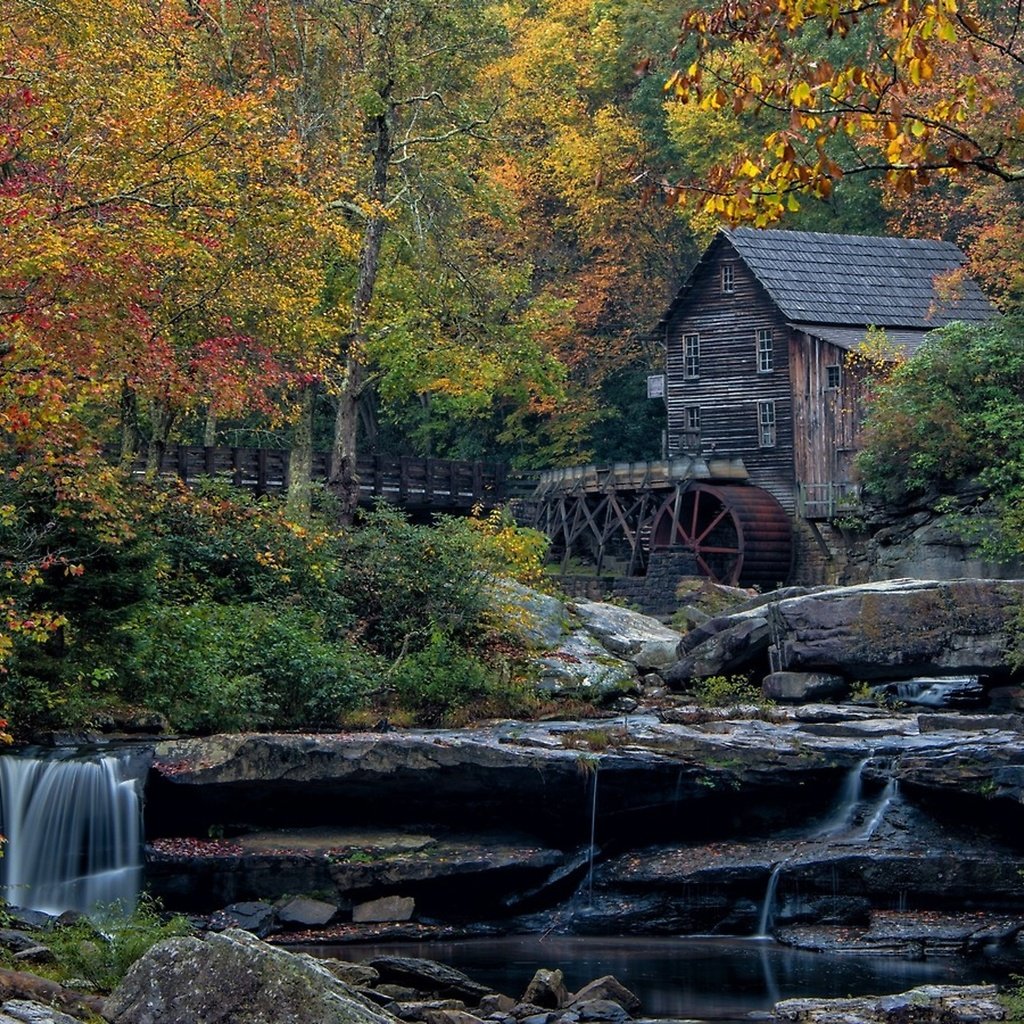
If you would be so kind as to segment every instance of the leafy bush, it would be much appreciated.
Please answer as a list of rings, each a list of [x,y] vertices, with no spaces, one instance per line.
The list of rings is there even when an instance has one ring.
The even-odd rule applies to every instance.
[[[422,722],[429,724],[439,724],[451,720],[452,715],[460,709],[483,700],[493,688],[493,674],[480,660],[462,651],[444,633],[434,633],[425,648],[408,656],[396,666],[392,676],[392,682],[399,706],[415,712]]]
[[[99,991],[108,992],[115,988],[131,966],[157,942],[167,938],[189,934],[192,929],[186,918],[179,916],[164,919],[153,901],[143,897],[133,914],[126,917],[117,906],[101,910],[90,919],[84,917],[72,924],[59,926],[53,930],[39,936],[40,942],[51,949],[56,959],[58,971],[65,979],[81,979]]]
[[[982,325],[956,323],[933,333],[916,354],[876,382],[864,431],[865,446],[856,463],[868,489],[888,501],[902,502],[932,489],[947,492],[958,479],[976,476],[998,496],[1007,498],[1024,488],[1024,322],[1007,318]]]
[[[187,731],[222,731],[239,729],[337,725],[342,714],[361,703],[378,666],[372,657],[348,644],[331,642],[322,637],[323,625],[315,615],[300,608],[273,608],[259,604],[229,606],[202,600],[191,605],[153,605],[135,619],[129,627],[137,636],[138,657],[129,698],[165,713],[176,727]]]
[[[761,706],[768,703],[762,694],[760,688],[751,683],[746,676],[711,676],[696,681],[692,690],[694,698],[698,704],[708,707],[725,707],[741,704],[750,704]]]

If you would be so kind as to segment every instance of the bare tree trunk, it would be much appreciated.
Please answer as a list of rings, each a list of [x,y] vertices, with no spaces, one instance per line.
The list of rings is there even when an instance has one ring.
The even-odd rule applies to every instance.
[[[208,448],[216,446],[217,425],[218,423],[216,414],[213,412],[212,407],[208,407],[204,423],[203,446]]]
[[[151,433],[147,447],[146,472],[147,478],[153,478],[158,474],[163,456],[173,423],[176,417],[176,412],[159,400],[155,399],[151,402],[151,418],[152,424]]]
[[[316,396],[316,385],[310,384],[303,388],[300,398],[300,413],[294,427],[290,457],[287,499],[288,514],[292,519],[301,523],[308,522],[311,510],[311,481],[313,454],[313,418]]]
[[[373,177],[368,194],[378,207],[367,221],[361,247],[359,273],[353,302],[346,354],[344,380],[337,399],[330,468],[330,486],[339,499],[339,518],[343,524],[350,524],[358,507],[359,495],[359,480],[357,471],[359,403],[364,383],[363,367],[360,362],[365,341],[365,323],[373,297],[379,269],[381,249],[387,225],[383,209],[387,196],[393,142],[392,138],[391,109],[388,105],[386,110],[374,118],[374,146]],[[381,90],[381,97],[386,105],[393,83],[389,81]]]
[[[121,389],[120,404],[120,454],[119,461],[123,467],[130,467],[134,460],[138,436],[137,411],[137,398],[134,389],[128,384],[127,380],[123,380]]]

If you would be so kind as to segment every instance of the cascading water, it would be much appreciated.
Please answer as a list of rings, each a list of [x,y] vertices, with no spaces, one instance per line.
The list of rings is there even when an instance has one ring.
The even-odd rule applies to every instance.
[[[6,840],[1,866],[5,899],[11,905],[58,914],[66,910],[91,911],[98,905],[120,904],[126,914],[135,907],[142,874],[141,787],[133,771],[136,760],[130,753],[79,758],[0,756],[0,818]]]
[[[811,838],[820,839],[843,832],[848,828],[862,798],[862,779],[864,768],[870,760],[870,756],[861,761],[847,773],[840,788],[833,811],[825,822],[812,834]]]
[[[753,937],[757,938],[770,938],[772,922],[776,895],[780,873],[784,865],[785,861],[777,863],[772,871],[769,878],[764,899],[762,905],[757,931]]]
[[[869,840],[873,835],[882,822],[893,801],[898,797],[899,792],[898,779],[890,778],[887,783],[870,818],[862,832],[856,838],[862,842]]]

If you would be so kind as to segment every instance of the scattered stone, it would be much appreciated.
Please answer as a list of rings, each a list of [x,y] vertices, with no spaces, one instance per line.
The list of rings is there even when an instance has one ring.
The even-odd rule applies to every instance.
[[[3,928],[0,931],[0,946],[15,952],[31,949],[38,945],[38,940],[27,932],[19,929]]]
[[[460,1000],[448,999],[450,1000],[414,1000],[395,1002],[389,1007],[390,1011],[403,1020],[410,1021],[426,1021],[428,1011],[464,1011],[466,1007],[465,1003]]]
[[[52,928],[56,920],[55,916],[44,912],[14,907],[7,908],[6,919],[12,929],[30,931],[46,931]]]
[[[606,975],[590,982],[578,991],[572,999],[569,1005],[595,1000],[609,1000],[618,1004],[631,1014],[640,1007],[641,1001],[638,996],[623,985],[612,975]]]
[[[275,909],[269,904],[257,901],[248,901],[230,905],[211,915],[208,925],[209,931],[220,932],[230,929],[242,929],[262,939],[278,930]]]
[[[678,649],[679,661],[661,673],[666,682],[673,687],[684,686],[691,679],[728,674],[748,668],[760,659],[764,659],[769,646],[770,634],[766,609],[760,607],[714,618],[683,636]]]
[[[610,1000],[594,999],[573,1004],[571,1014],[577,1020],[583,1022],[612,1022],[616,1024],[630,1019],[629,1013],[617,1002]]]
[[[531,1004],[546,1009],[561,1009],[568,1005],[570,998],[570,994],[564,983],[563,972],[559,969],[552,970],[540,967],[535,973],[523,994],[521,1002]]]
[[[34,946],[21,950],[13,955],[13,960],[44,964],[55,962],[56,958],[51,949],[44,945],[34,945]]]
[[[550,1024],[559,1019],[557,1014],[549,1011],[545,1011],[540,1013],[533,1013],[521,1019],[522,1024]]]
[[[462,999],[469,1003],[476,1004],[485,996],[493,993],[492,989],[475,981],[461,971],[429,959],[391,956],[381,956],[370,961],[369,965],[379,972],[382,982],[409,986],[419,992],[432,992],[442,996]]]
[[[130,970],[106,1002],[103,1015],[113,1024],[190,1024],[210,1020],[210,1008],[215,1005],[217,1019],[262,1024],[284,1020],[292,1024],[393,1024],[394,1018],[364,1001],[326,969],[305,958],[271,947],[246,931],[231,930],[205,938],[183,937],[157,942]]]
[[[0,968],[0,1000],[8,1000],[33,1004],[40,1003],[68,1012],[78,1017],[86,1017],[100,1012],[104,1001],[99,997],[89,996],[32,973]]]
[[[0,1024],[81,1024],[76,1018],[50,1007],[29,1000],[9,1000],[0,1005]]]
[[[412,897],[388,896],[354,906],[352,913],[352,921],[358,923],[387,922],[411,921],[416,903]]]
[[[794,1024],[841,1024],[859,1022],[866,1024],[977,1024],[984,1021],[997,1021],[1006,1019],[1006,1010],[998,1001],[995,986],[930,986],[919,987],[898,995],[844,999],[789,999],[776,1004],[772,1013],[776,1021]]]
[[[481,999],[478,1007],[478,1013],[482,1016],[488,1016],[494,1014],[499,1014],[504,1015],[510,1013],[516,1004],[514,999],[506,995],[498,993],[494,993],[486,996]]]
[[[275,906],[276,914],[279,923],[285,927],[318,927],[328,924],[339,911],[337,905],[305,897],[297,897]]]
[[[761,685],[762,693],[766,698],[782,702],[805,703],[844,697],[849,691],[849,684],[842,676],[821,672],[775,672],[764,677]]]
[[[422,1019],[427,1024],[481,1024],[480,1018],[462,1009],[449,1008],[427,1009]]]
[[[369,965],[332,958],[318,958],[313,958],[315,962],[328,970],[342,982],[355,988],[366,987],[371,987],[379,981],[379,973]]]
[[[375,990],[379,995],[387,997],[389,1002],[415,1002],[421,994],[420,990],[410,986],[391,983],[379,983]]]

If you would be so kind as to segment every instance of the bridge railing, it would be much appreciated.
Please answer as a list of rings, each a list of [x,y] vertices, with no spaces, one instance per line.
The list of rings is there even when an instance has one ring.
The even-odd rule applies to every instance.
[[[480,461],[370,455],[357,458],[357,467],[361,501],[367,504],[378,498],[408,508],[470,509],[477,504],[494,506],[534,488],[536,480],[510,471],[505,464]],[[290,477],[290,451],[283,449],[175,445],[167,447],[162,454],[158,470],[160,476],[176,476],[188,485],[203,477],[217,477],[261,495],[287,491]],[[325,482],[329,477],[329,452],[315,452],[310,479]],[[133,472],[142,475],[146,469],[146,459],[140,455],[133,465]]]

